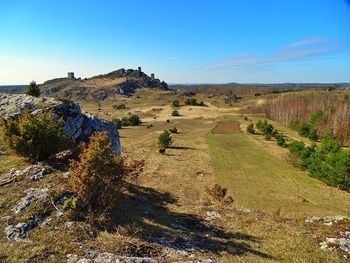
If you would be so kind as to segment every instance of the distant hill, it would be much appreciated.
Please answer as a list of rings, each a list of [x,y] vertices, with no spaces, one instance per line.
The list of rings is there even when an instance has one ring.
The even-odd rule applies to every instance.
[[[27,85],[0,85],[0,92],[9,93],[25,93],[25,92]]]
[[[177,90],[181,90],[185,92],[206,94],[209,95],[224,95],[229,96],[234,94],[240,96],[255,95],[255,96],[264,94],[286,92],[303,90],[310,89],[319,89],[328,90],[350,88],[350,83],[286,83],[266,84],[254,83],[250,84],[230,83],[225,84],[177,84],[169,85],[170,89]]]
[[[104,100],[108,98],[112,98],[117,95],[124,95],[129,96],[133,94],[136,89],[145,88],[158,88],[166,90],[168,89],[167,83],[156,78],[155,79],[153,73],[151,77],[141,71],[141,67],[139,70],[121,68],[115,71],[105,74],[83,79],[69,78],[58,78],[47,81],[40,85],[40,87],[42,94],[50,96],[58,96],[74,100],[87,99],[93,99]]]
[[[169,85],[170,88],[175,89],[184,89],[182,88],[188,89],[202,87],[209,88],[232,87],[251,87],[260,88],[281,89],[285,90],[290,89],[307,89],[311,88],[322,89],[333,88],[331,89],[342,88],[350,88],[350,83],[275,83],[271,84],[267,83],[243,83],[245,84],[232,82],[231,83],[219,84],[177,84]]]

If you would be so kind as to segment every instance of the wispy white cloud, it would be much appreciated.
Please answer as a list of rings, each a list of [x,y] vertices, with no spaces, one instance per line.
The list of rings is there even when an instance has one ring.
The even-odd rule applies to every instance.
[[[322,36],[318,36],[300,40],[289,44],[282,47],[269,54],[263,55],[257,55],[246,52],[242,52],[236,55],[235,57],[224,60],[208,65],[207,64],[207,68],[213,69],[217,69],[235,67],[242,67],[264,65],[270,65],[278,63],[298,61],[306,61],[316,59],[328,58],[332,56],[343,48],[345,47],[342,43],[328,40],[327,38]]]
[[[299,47],[308,46],[313,44],[317,44],[327,42],[327,38],[323,36],[314,36],[316,37],[312,37],[297,41],[286,46],[290,48]]]

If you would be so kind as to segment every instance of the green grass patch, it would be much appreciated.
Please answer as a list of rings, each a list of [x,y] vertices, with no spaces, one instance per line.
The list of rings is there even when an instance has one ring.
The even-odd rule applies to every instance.
[[[0,156],[0,174],[1,174],[8,171],[13,168],[17,168],[16,169],[21,167],[24,165],[24,161],[23,158],[18,157],[14,155],[4,155]]]
[[[208,140],[209,147],[213,162],[217,181],[224,186],[228,188],[230,192],[239,205],[249,208],[267,211],[275,211],[280,209],[291,217],[309,214],[315,215],[334,214],[345,214],[349,213],[348,206],[350,202],[350,194],[332,187],[328,187],[321,182],[307,176],[306,172],[301,171],[282,161],[277,159],[250,141],[246,134],[240,133],[233,134],[213,134],[209,135]]]

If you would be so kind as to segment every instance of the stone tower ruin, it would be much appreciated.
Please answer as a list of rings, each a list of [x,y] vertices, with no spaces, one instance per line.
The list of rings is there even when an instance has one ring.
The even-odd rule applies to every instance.
[[[73,80],[75,80],[74,72],[68,72],[68,79]]]

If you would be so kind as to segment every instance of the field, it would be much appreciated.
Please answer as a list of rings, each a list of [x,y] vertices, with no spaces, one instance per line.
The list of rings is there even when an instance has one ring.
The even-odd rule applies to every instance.
[[[340,262],[345,261],[341,254],[320,250],[318,243],[323,238],[333,234],[345,226],[336,224],[330,227],[319,224],[311,225],[305,222],[306,216],[349,215],[350,194],[328,186],[307,176],[306,172],[297,169],[285,161],[288,151],[277,146],[274,141],[265,141],[260,134],[252,135],[246,133],[247,119],[258,120],[261,116],[239,113],[247,105],[259,104],[262,98],[249,97],[231,107],[226,105],[221,106],[219,97],[209,99],[202,97],[207,107],[191,106],[184,106],[182,97],[172,92],[142,90],[137,93],[135,98],[121,98],[117,101],[109,101],[101,102],[87,101],[79,103],[84,110],[110,120],[136,113],[141,116],[143,123],[139,126],[123,128],[119,130],[123,155],[130,159],[145,160],[144,172],[139,176],[128,181],[130,191],[123,194],[118,203],[118,208],[115,212],[115,232],[101,231],[93,237],[70,232],[67,238],[74,237],[72,243],[60,234],[61,241],[56,241],[57,229],[65,228],[64,221],[57,219],[49,230],[37,229],[32,231],[31,236],[36,238],[37,250],[28,250],[28,244],[21,243],[17,246],[6,243],[4,237],[0,241],[0,256],[16,254],[13,258],[19,262],[25,257],[37,260],[44,257],[46,249],[64,259],[63,253],[83,253],[79,247],[82,242],[99,250],[128,255],[130,247],[136,246],[133,251],[143,255],[152,256],[163,262],[213,259],[220,262],[261,262],[272,261],[297,262]],[[157,138],[162,131],[174,127],[178,128],[178,134],[172,134],[174,142],[164,155],[158,153]],[[208,192],[216,183],[226,188],[234,200],[232,204],[224,204],[213,201]],[[9,204],[13,205],[14,201],[9,197],[18,195],[18,188],[0,188],[0,203],[5,209],[4,215],[9,213]],[[1,172],[20,165],[22,161],[11,156],[0,157]],[[182,104],[179,117],[170,116],[173,109],[171,102],[178,98]],[[292,138],[299,137],[296,132],[276,124],[276,127]],[[168,258],[158,258],[159,243],[168,250]],[[125,103],[128,108],[124,110],[115,110],[113,104]],[[56,179],[50,179],[49,183],[54,184],[61,179],[59,173]],[[187,249],[192,246],[196,249]]]
[[[175,94],[160,95],[141,93],[138,99],[143,103],[128,104],[130,108],[123,111],[116,111],[111,106],[107,106],[110,117],[114,116],[121,117],[130,111],[139,114],[145,122],[142,126],[122,128],[120,132],[124,154],[146,160],[145,175],[139,178],[138,184],[163,192],[169,193],[177,199],[177,206],[169,205],[169,209],[204,216],[207,199],[206,189],[217,183],[228,188],[228,193],[235,199],[233,208],[219,208],[220,213],[225,213],[226,218],[219,225],[231,228],[232,222],[242,221],[246,233],[258,235],[265,231],[266,224],[278,225],[274,217],[283,218],[284,227],[291,227],[298,234],[287,242],[299,242],[298,249],[301,249],[300,259],[307,258],[312,262],[323,262],[313,253],[318,253],[317,244],[311,237],[307,226],[300,222],[310,215],[349,215],[350,194],[329,186],[309,177],[306,172],[298,170],[284,160],[288,150],[277,147],[274,141],[267,142],[260,135],[249,135],[244,131],[247,123],[239,112],[246,103],[239,102],[233,107],[221,107],[206,100],[207,107],[182,106],[179,110],[181,117],[171,117],[171,101],[179,97]],[[264,236],[261,246],[266,253],[292,261],[291,259],[295,248],[290,247],[279,250],[273,244],[273,239],[281,242],[286,238],[279,229],[274,229],[268,236]],[[162,130],[177,127],[180,133],[173,135],[175,146],[167,150],[166,155],[161,155],[157,152],[156,139]],[[231,209],[248,209],[267,217],[266,221],[253,225],[244,223],[246,218],[255,219],[256,215],[239,215],[235,212],[227,212]],[[293,130],[273,122],[276,127],[293,139],[302,139],[309,144],[307,139],[301,137]],[[259,103],[261,98],[246,99],[251,104]],[[255,121],[261,118],[253,115],[246,115]],[[247,257],[259,261],[259,257],[253,256],[247,253]],[[153,128],[146,128],[151,123]],[[228,262],[233,259],[229,255]],[[165,123],[168,118],[171,123]],[[323,254],[323,259],[329,258]],[[238,260],[248,260],[244,257]],[[308,255],[310,248],[313,252]],[[101,112],[105,112],[102,105]],[[305,244],[306,239],[309,243]]]

